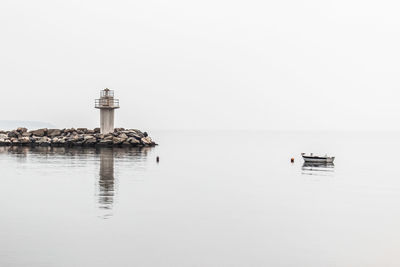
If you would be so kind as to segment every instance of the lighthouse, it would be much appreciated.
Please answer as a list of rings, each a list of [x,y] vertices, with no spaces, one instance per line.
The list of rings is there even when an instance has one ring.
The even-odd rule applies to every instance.
[[[119,108],[119,101],[118,99],[114,99],[114,91],[107,88],[105,89],[100,91],[100,99],[96,99],[95,102],[95,108],[100,109],[100,128],[101,134],[105,134],[110,133],[114,131],[114,110]]]

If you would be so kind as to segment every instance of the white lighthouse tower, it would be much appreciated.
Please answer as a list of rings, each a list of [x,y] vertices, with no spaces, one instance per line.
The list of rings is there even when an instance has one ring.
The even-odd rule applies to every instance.
[[[105,134],[110,133],[114,131],[114,110],[119,108],[119,101],[118,99],[114,99],[114,91],[107,88],[105,89],[100,91],[100,99],[96,99],[95,102],[95,108],[101,109],[100,110],[100,130],[102,134]]]

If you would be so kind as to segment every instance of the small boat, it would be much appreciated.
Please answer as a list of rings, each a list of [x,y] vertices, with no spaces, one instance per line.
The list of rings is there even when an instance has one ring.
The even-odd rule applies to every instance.
[[[335,157],[328,157],[327,155],[323,156],[313,155],[313,153],[309,154],[311,155],[305,155],[307,154],[303,153],[301,154],[305,162],[310,163],[333,163]]]

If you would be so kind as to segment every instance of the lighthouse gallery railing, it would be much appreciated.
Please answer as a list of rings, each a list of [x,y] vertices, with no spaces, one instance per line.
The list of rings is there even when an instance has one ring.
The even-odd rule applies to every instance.
[[[95,108],[119,108],[119,100],[117,99],[96,99],[95,102]]]

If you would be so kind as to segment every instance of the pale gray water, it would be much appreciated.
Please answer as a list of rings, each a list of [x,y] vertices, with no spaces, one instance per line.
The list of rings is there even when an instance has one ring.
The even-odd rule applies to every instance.
[[[400,246],[400,133],[300,133],[236,132],[153,132],[152,136],[160,143],[159,147],[148,149],[104,149],[100,150],[0,148],[0,266],[230,266],[399,266],[398,250]],[[330,153],[336,156],[334,168],[318,169],[301,166],[300,152]],[[289,163],[292,156],[296,158],[295,164]],[[156,163],[156,155],[160,155],[160,164]]]

